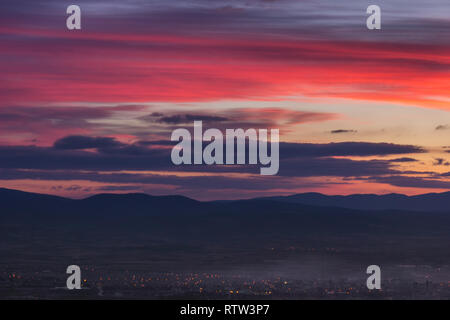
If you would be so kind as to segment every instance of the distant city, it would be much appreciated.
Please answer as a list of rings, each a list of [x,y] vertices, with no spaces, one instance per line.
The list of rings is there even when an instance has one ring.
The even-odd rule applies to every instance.
[[[263,278],[245,273],[222,272],[214,273],[153,273],[142,270],[137,272],[126,269],[105,271],[105,269],[88,266],[83,267],[82,290],[69,291],[66,287],[64,274],[59,270],[48,270],[34,271],[22,269],[18,272],[9,270],[3,265],[0,274],[0,298],[5,299],[127,299],[441,299],[450,297],[450,282],[442,279],[450,275],[450,267],[438,268],[424,265],[394,266],[398,273],[404,270],[416,273],[414,280],[400,276],[383,279],[383,288],[379,290],[367,290],[364,278],[356,279],[356,277],[327,280],[323,278],[304,280],[296,278],[269,275]]]

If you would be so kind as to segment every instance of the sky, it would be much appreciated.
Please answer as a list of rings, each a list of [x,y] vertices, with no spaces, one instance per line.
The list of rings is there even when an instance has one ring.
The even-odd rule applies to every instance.
[[[246,198],[307,192],[319,192],[327,194],[392,193],[416,194],[450,191],[450,3],[446,0],[417,1],[354,0],[346,1],[253,0],[241,1],[188,0],[164,1],[123,0],[118,1],[2,0],[0,4],[0,187],[79,198],[102,192],[143,192],[156,195],[179,194],[202,200]],[[192,129],[194,120],[202,120],[205,128],[276,128],[280,130],[280,170],[277,176],[260,176],[259,166],[175,166],[170,159],[172,131],[178,128]],[[81,7],[81,30],[66,30],[66,9],[71,3]],[[381,7],[381,30],[368,30],[366,8],[373,3]]]

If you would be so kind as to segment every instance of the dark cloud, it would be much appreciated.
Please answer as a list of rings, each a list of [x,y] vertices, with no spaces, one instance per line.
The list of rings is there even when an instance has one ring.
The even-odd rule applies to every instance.
[[[281,181],[289,185],[288,178],[303,177],[355,177],[392,175],[400,173],[391,167],[397,160],[354,160],[342,158],[335,158],[335,156],[368,156],[424,152],[420,147],[382,143],[371,143],[357,142],[318,144],[280,143],[280,168],[278,177],[273,179],[267,178],[262,179],[259,175],[260,165],[206,166],[208,165],[196,166],[188,165],[176,166],[171,163],[170,154],[170,142],[160,141],[141,141],[134,144],[122,144],[113,139],[105,137],[90,137],[70,136],[55,142],[55,147],[17,146],[0,146],[0,168],[4,168],[0,179],[35,179],[86,180],[110,183],[174,184],[187,187],[187,183],[195,183],[207,188],[207,183],[217,184],[216,175],[208,177],[200,177],[185,179],[168,175],[124,174],[104,174],[109,171],[140,170],[174,172],[183,171],[190,172],[229,173],[253,173],[256,177],[242,179],[238,185],[233,177],[224,180],[219,185],[224,188],[228,186],[238,188],[246,185],[250,188],[272,188]],[[257,182],[266,184],[257,187]],[[89,175],[79,171],[90,171]],[[97,151],[82,150],[89,148]]]
[[[403,157],[401,158],[391,159],[388,161],[393,162],[416,162],[419,160],[412,158],[407,157]]]
[[[124,145],[113,138],[107,137],[100,137],[78,136],[68,136],[58,140],[54,142],[54,149],[76,150],[80,149],[101,148],[99,149],[108,148],[116,148]]]
[[[347,133],[355,133],[358,131],[356,130],[351,130],[339,129],[337,130],[332,130],[331,132],[332,134]]]
[[[258,175],[250,179],[245,176],[241,176],[229,177],[221,175],[199,176],[177,176],[173,174],[164,174],[164,175],[140,173],[99,173],[95,171],[88,172],[84,171],[78,171],[30,170],[0,169],[1,179],[5,180],[26,179],[41,180],[64,181],[76,180],[106,183],[133,184],[133,189],[138,184],[147,185],[151,184],[173,186],[177,188],[205,190],[203,189],[212,189],[269,190],[273,188],[291,188],[299,183],[287,177],[279,177],[275,180],[269,177]],[[316,186],[325,186],[326,182],[321,183],[315,183]],[[109,191],[116,191],[111,187]],[[120,190],[119,187],[115,190]],[[125,188],[130,186],[124,186]]]
[[[280,163],[279,176],[304,177],[323,176],[346,177],[358,177],[374,175],[382,175],[398,173],[398,171],[391,169],[391,164],[389,161],[379,160],[371,160],[367,161],[363,160],[354,160],[338,158],[295,158],[291,159],[282,159]]]
[[[16,123],[20,121],[26,122],[39,121],[51,120],[54,124],[59,123],[63,125],[73,124],[80,125],[82,121],[92,119],[101,119],[111,117],[116,112],[139,111],[145,109],[145,106],[135,105],[123,105],[114,107],[107,106],[85,107],[61,107],[37,106],[33,107],[25,106],[10,106],[0,108],[0,119],[1,123],[10,122]]]
[[[446,130],[450,129],[450,126],[448,125],[439,125],[434,129],[437,130]]]
[[[163,168],[172,168],[170,157],[171,148],[166,148],[174,142],[168,142],[165,146],[163,141],[156,141],[152,148],[150,140],[132,144],[122,144],[111,138],[105,137],[98,137],[92,138],[81,136],[70,136],[55,142],[55,147],[17,146],[0,146],[0,168],[70,169],[114,170],[137,169],[145,170]],[[316,144],[294,143],[280,143],[280,161],[292,161],[303,158],[312,159],[339,156],[371,156],[415,153],[426,152],[421,147],[410,145],[401,145],[385,143],[344,142],[340,143]],[[84,151],[85,148],[96,148],[97,152]],[[199,170],[208,170],[209,166],[202,166]],[[333,161],[342,161],[338,158]],[[162,149],[157,146],[164,146]]]
[[[433,165],[438,166],[442,165],[446,166],[450,165],[450,163],[444,159],[442,158],[435,158],[433,164]]]
[[[144,170],[167,168],[170,163],[170,151],[155,149],[149,149],[132,145],[123,147],[99,149],[99,152],[92,152],[81,150],[72,150],[30,146],[4,146],[0,147],[0,168],[20,168],[51,169],[58,170],[62,169],[91,170],[123,170],[127,169]]]
[[[284,158],[297,157],[315,157],[338,156],[376,156],[400,154],[422,153],[427,152],[422,147],[411,145],[403,145],[388,143],[349,142],[343,142],[339,143],[314,144],[300,143],[280,143],[280,153]]]
[[[33,142],[40,142],[49,143],[58,137],[65,137],[69,131],[75,133],[84,132],[103,132],[107,130],[104,126],[100,126],[92,120],[109,119],[122,112],[131,112],[143,110],[146,107],[135,105],[124,105],[113,107],[106,106],[104,107],[58,107],[38,106],[34,107],[22,106],[16,106],[0,107],[0,135],[6,135],[23,134],[36,136],[40,139],[33,139]]]
[[[151,121],[153,119],[151,118],[158,117],[163,117],[164,115],[163,113],[159,112],[155,112],[151,113],[151,114],[147,116]]]
[[[194,114],[189,113],[159,112],[154,112],[148,115],[138,118],[141,120],[167,125],[166,130],[170,131],[180,124],[188,124],[192,126],[194,121],[203,121],[205,127],[210,126],[223,130],[229,127],[229,123],[232,122],[234,128],[271,128],[281,126],[287,130],[289,125],[293,125],[310,122],[317,122],[335,119],[338,115],[331,113],[302,111],[279,108],[260,108],[256,109],[248,108],[235,108],[212,113],[207,110],[201,110]]]
[[[35,180],[65,181],[78,180],[121,185],[108,187],[103,191],[139,190],[138,185],[142,188],[157,188],[152,186],[165,185],[181,192],[197,190],[252,190],[264,192],[274,189],[294,188],[299,186],[322,187],[336,182],[323,181],[312,186],[313,182],[298,180],[303,178],[320,177],[333,177],[347,179],[370,179],[377,182],[390,183],[388,177],[398,177],[403,173],[395,169],[395,163],[401,162],[416,161],[406,157],[390,160],[355,160],[336,157],[345,156],[370,156],[426,152],[417,146],[382,143],[351,142],[322,144],[280,143],[280,169],[277,177],[259,176],[260,165],[238,165],[228,166],[186,165],[176,166],[171,163],[170,155],[172,142],[160,140],[150,141],[143,140],[132,144],[125,144],[108,137],[69,136],[55,142],[54,147],[18,146],[0,146],[0,180],[30,179]],[[210,173],[203,176],[177,176],[176,173],[181,171]],[[223,176],[227,173],[249,173],[254,175],[250,177],[243,175]],[[392,178],[392,184],[400,184],[402,180]],[[144,171],[165,172],[161,174],[150,174]],[[427,181],[428,185],[436,185],[437,181]],[[119,172],[128,170],[137,172],[131,173]],[[424,179],[418,178],[417,183]],[[413,175],[418,172],[408,172]]]
[[[367,180],[391,184],[389,176],[392,180],[392,184],[399,185],[402,172],[390,169],[388,161],[375,160],[367,161],[356,161],[345,159],[324,158],[324,159],[299,159],[282,163],[280,173],[277,177],[259,175],[259,171],[254,167],[245,166],[241,167],[237,166],[186,166],[173,168],[184,171],[202,171],[216,174],[204,176],[177,176],[174,169],[172,173],[156,174],[151,174],[144,172],[127,173],[119,172],[106,172],[79,170],[62,170],[48,169],[44,170],[0,169],[1,180],[14,180],[21,179],[63,181],[88,181],[111,184],[127,184],[127,186],[111,186],[108,191],[135,190],[137,186],[154,185],[164,185],[186,190],[224,189],[247,190],[260,190],[287,189],[304,186],[323,187],[333,184],[345,184],[346,182],[335,182],[325,179],[321,182],[312,182],[301,179],[308,177],[341,177],[350,181],[358,180]],[[233,170],[237,173],[255,173],[251,178],[245,175],[224,176],[227,170]],[[417,184],[424,179],[418,178],[412,181]],[[408,180],[403,184],[408,187]],[[400,177],[395,180],[391,177]]]
[[[171,124],[171,125],[176,124],[184,124],[191,123],[195,121],[215,122],[219,122],[228,121],[229,119],[225,117],[200,114],[177,114],[166,116],[160,113],[154,113],[149,116],[142,117],[142,119],[156,122],[160,123]]]

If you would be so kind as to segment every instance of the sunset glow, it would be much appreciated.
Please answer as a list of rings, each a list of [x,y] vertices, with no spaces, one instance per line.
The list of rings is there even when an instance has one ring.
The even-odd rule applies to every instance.
[[[0,182],[2,187],[80,198],[98,192],[144,192],[152,194],[181,194],[199,199],[231,199],[314,191],[330,194],[373,193],[381,194],[394,192],[408,194],[446,191],[450,189],[450,19],[444,14],[445,1],[440,1],[431,9],[420,1],[409,1],[407,17],[386,1],[386,18],[381,31],[368,31],[363,23],[366,4],[316,4],[293,1],[251,1],[245,5],[231,0],[228,4],[188,0],[169,5],[164,0],[143,5],[134,0],[121,3],[78,1],[83,10],[83,29],[69,32],[65,27],[65,4],[49,1],[42,5],[15,6],[7,1],[1,6],[0,47]],[[170,133],[178,127],[191,128],[196,117],[212,128],[280,128],[280,171],[276,177],[260,177],[253,168],[205,167],[176,167],[170,161]],[[316,20],[311,19],[311,12],[320,12]]]

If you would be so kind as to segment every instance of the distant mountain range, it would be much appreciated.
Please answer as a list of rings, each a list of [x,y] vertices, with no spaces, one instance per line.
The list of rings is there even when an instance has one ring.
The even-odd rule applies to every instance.
[[[153,196],[141,193],[117,194],[99,194],[79,200],[50,195],[25,192],[16,190],[0,188],[0,199],[3,213],[26,212],[32,213],[71,212],[82,214],[88,212],[92,215],[107,213],[111,215],[119,214],[144,212],[148,214],[192,212],[216,212],[226,208],[236,210],[246,208],[254,210],[258,206],[263,212],[269,208],[280,211],[293,210],[308,207],[319,207],[351,209],[361,211],[384,211],[389,210],[429,212],[450,212],[450,192],[438,193],[432,193],[414,196],[409,196],[398,194],[377,195],[373,194],[357,194],[344,196],[340,195],[326,195],[318,193],[306,193],[284,196],[265,197],[246,200],[218,201],[202,202],[178,195],[160,196]]]
[[[413,196],[408,196],[401,194],[388,194],[384,195],[368,194],[357,194],[344,196],[340,195],[335,195],[331,196],[318,193],[306,193],[284,196],[260,198],[261,199],[292,203],[297,203],[316,206],[338,207],[362,210],[396,210],[419,211],[429,211],[450,212],[450,192],[442,193],[431,193]]]
[[[450,193],[430,194],[410,197],[402,195],[371,195],[329,196],[313,193],[301,194],[284,197],[274,197],[244,200],[203,202],[180,196],[153,196],[145,194],[101,194],[78,200],[6,189],[0,189],[0,240],[9,241],[39,237],[50,243],[69,235],[74,239],[82,239],[92,242],[120,237],[124,239],[147,237],[159,241],[179,243],[200,243],[207,245],[214,243],[224,246],[231,241],[240,245],[252,243],[270,243],[274,241],[302,241],[308,239],[332,244],[338,239],[349,239],[350,243],[371,238],[380,241],[384,239],[389,243],[400,237],[409,245],[413,246],[412,237],[422,240],[439,236],[438,244],[444,246],[450,236],[450,212],[447,208],[450,201]]]

